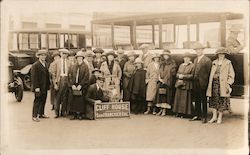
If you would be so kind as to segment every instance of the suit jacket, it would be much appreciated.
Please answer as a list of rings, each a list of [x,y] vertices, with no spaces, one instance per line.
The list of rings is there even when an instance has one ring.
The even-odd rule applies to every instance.
[[[97,91],[97,87],[96,83],[91,85],[90,85],[87,92],[86,96],[86,100],[90,103],[92,104],[97,100],[102,100],[100,101],[105,102],[109,101],[109,100],[108,96],[105,96],[102,90],[99,89],[99,91]]]
[[[37,61],[32,65],[31,70],[31,77],[32,91],[34,92],[36,88],[40,88],[40,92],[47,92],[47,90],[49,90],[50,85],[50,81],[48,67],[46,66],[48,66],[46,63],[45,67],[43,66],[39,60]]]
[[[193,72],[194,84],[196,90],[197,83],[201,89],[207,89],[209,78],[209,76],[212,64],[211,60],[206,56],[204,55],[199,62],[198,64],[197,60],[198,62],[198,58],[195,58],[194,63],[194,70]]]
[[[220,84],[220,96],[223,97],[230,97],[231,89],[231,87],[230,87],[234,82],[235,74],[231,61],[225,58],[222,63],[219,74]],[[212,86],[213,78],[217,69],[218,65],[218,59],[214,60],[212,64],[213,64],[212,67],[209,80],[209,84],[207,90],[207,96],[211,97],[212,95]]]
[[[55,60],[54,68],[51,73],[52,74],[52,78],[53,84],[59,84],[61,77],[61,59],[60,59],[56,61]],[[68,71],[69,72],[71,64],[66,58],[67,67]]]
[[[129,81],[127,89],[128,89],[131,94],[136,95],[136,97],[138,97],[145,98],[146,96],[146,85],[145,81],[146,77],[146,70],[142,69],[139,69],[135,71],[132,75]]]

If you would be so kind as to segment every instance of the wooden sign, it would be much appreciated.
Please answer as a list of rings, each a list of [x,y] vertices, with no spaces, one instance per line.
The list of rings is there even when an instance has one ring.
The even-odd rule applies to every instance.
[[[126,117],[130,117],[130,102],[104,102],[102,103],[95,103],[94,107],[95,119],[106,118],[113,118]]]

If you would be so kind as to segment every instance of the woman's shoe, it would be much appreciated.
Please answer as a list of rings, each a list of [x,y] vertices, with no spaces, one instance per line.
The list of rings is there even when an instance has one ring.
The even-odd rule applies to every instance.
[[[166,109],[163,109],[161,116],[165,116],[166,114]]]
[[[217,119],[213,118],[207,122],[210,123],[214,123],[218,120]]]
[[[162,108],[156,115],[158,116],[162,114]]]

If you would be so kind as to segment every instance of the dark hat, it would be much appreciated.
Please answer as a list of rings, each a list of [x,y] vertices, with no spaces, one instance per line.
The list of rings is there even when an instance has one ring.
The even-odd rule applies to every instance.
[[[85,53],[85,57],[94,57],[95,54],[90,50],[87,50]]]
[[[115,51],[110,51],[106,53],[106,56],[113,55],[114,57],[118,57],[117,56],[114,52]]]
[[[186,51],[183,55],[184,58],[187,57],[191,58],[192,54],[191,56],[191,53],[187,52]]]
[[[86,52],[86,49],[85,48],[81,48],[81,51]]]
[[[220,47],[220,48],[216,50],[216,54],[218,55],[219,54],[229,54],[228,50],[224,47]]]
[[[94,68],[92,72],[93,75],[94,72],[98,72],[101,73],[101,70],[97,68]]]
[[[54,58],[56,56],[60,56],[60,53],[57,51],[56,51],[52,54],[52,58]]]
[[[40,56],[40,55],[44,54],[48,55],[47,54],[48,51],[43,49],[41,50],[40,50],[36,53],[36,57]]]
[[[100,54],[104,53],[104,50],[100,48],[97,48],[92,51],[95,53],[102,53]]]
[[[98,76],[96,80],[105,81],[105,78],[102,76]]]
[[[157,58],[158,57],[159,59],[160,55],[161,54],[155,53],[153,54],[152,55],[152,59]]]

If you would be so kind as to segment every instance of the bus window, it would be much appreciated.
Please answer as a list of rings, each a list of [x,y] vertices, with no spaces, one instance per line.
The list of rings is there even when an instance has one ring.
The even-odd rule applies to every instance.
[[[26,33],[20,33],[19,36],[19,42],[20,50],[27,50],[29,48],[28,45],[28,34]]]
[[[200,27],[199,30],[199,34],[200,42],[205,46],[210,45],[208,46],[212,48],[219,47],[221,46],[220,37],[220,23],[218,22],[214,22],[212,23],[201,23],[199,27]]]
[[[174,42],[174,24],[163,24],[162,27],[162,42]]]
[[[137,26],[136,29],[137,43],[152,43],[152,27],[151,25],[149,26]]]
[[[38,45],[39,47],[38,34],[31,34],[29,35],[30,41],[30,49],[39,49],[39,48]]]
[[[52,49],[57,48],[57,35],[55,34],[48,34],[49,44],[49,49]]]
[[[41,49],[47,49],[47,35],[45,34],[41,34]]]
[[[177,48],[183,48],[183,43],[187,41],[187,25],[176,25],[176,33],[175,31],[176,35],[176,42]]]
[[[9,49],[10,50],[17,50],[18,49],[17,44],[17,33],[11,33],[10,36]]]
[[[70,39],[73,47],[70,48],[77,48],[77,35],[76,34],[72,34]]]
[[[114,36],[115,44],[130,44],[130,27],[126,26],[115,26],[114,29]]]

